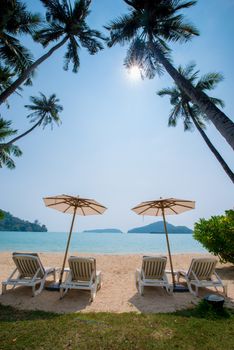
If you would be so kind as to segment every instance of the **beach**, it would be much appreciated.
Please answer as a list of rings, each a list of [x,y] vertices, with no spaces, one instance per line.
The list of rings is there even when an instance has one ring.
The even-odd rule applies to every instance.
[[[138,254],[111,255],[105,254],[79,254],[79,256],[92,256],[96,258],[97,266],[97,270],[102,270],[103,280],[102,288],[98,292],[93,303],[90,302],[90,293],[86,291],[71,290],[61,301],[59,298],[59,293],[45,290],[39,295],[35,297],[31,297],[31,288],[27,287],[19,287],[0,296],[0,303],[13,306],[20,309],[49,311],[58,313],[81,312],[113,312],[120,313],[124,312],[153,313],[159,313],[172,312],[183,309],[190,308],[197,304],[201,298],[210,293],[214,293],[214,289],[199,289],[199,299],[190,293],[174,293],[169,296],[163,288],[145,288],[144,296],[140,296],[135,285],[135,269],[141,267],[142,255]],[[223,281],[228,287],[228,297],[226,298],[225,305],[234,309],[234,267],[230,264],[217,264],[217,272]],[[10,252],[0,252],[0,281],[6,279],[14,269],[14,264],[12,260],[12,256]],[[176,254],[172,255],[174,270],[183,269],[188,269],[192,257],[200,257],[211,256],[208,254],[192,254]],[[63,253],[39,253],[42,262],[44,266],[61,267],[63,255]],[[169,260],[167,263],[167,269],[169,269]],[[78,253],[74,253],[71,255],[78,255]]]

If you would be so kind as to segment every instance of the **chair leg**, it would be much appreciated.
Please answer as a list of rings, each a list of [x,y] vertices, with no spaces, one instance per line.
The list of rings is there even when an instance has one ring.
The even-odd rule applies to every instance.
[[[92,286],[91,293],[91,302],[93,302],[96,296],[96,286],[94,286],[93,288]]]
[[[98,274],[96,280],[97,278],[97,290],[100,290],[102,286],[102,274],[100,274],[102,273]]]
[[[6,293],[7,289],[7,284],[3,283],[2,284],[2,295]]]
[[[144,294],[144,287],[140,281],[138,285],[139,287],[139,292],[142,297]]]
[[[138,291],[139,289],[139,284],[140,278],[140,274],[139,270],[136,270],[135,275],[135,284]]]
[[[65,293],[64,294],[64,289],[60,287],[60,299],[62,299],[63,298]]]
[[[225,285],[227,284],[223,285],[223,293],[227,298],[227,285]]]
[[[70,288],[66,288],[60,287],[60,299],[62,299],[67,293],[69,289]]]
[[[167,293],[170,295],[174,294],[173,293],[173,285],[167,285],[166,288]]]
[[[197,289],[196,292],[192,289],[192,286],[190,282],[186,279],[187,285],[190,293],[194,295],[195,296],[197,296],[197,293],[196,295]]]

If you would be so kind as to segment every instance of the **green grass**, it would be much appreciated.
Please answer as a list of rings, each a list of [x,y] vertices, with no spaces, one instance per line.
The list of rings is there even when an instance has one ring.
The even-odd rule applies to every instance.
[[[205,350],[220,349],[230,350],[234,349],[234,311],[215,312],[203,301],[196,309],[183,311],[171,314],[138,314],[134,313],[114,314],[110,313],[68,314],[56,314],[37,311],[20,311],[7,306],[0,305],[0,350],[15,349],[25,350],[30,349],[66,349],[70,350],[95,349],[119,350],[134,349],[184,349],[188,350],[197,349]]]

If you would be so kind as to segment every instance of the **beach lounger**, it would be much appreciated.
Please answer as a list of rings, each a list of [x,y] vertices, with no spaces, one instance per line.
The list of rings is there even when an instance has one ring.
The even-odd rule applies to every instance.
[[[97,290],[101,288],[101,271],[96,271],[96,262],[95,258],[89,258],[77,257],[71,256],[68,260],[69,265],[69,269],[65,269],[65,280],[61,283],[60,288],[60,294],[61,298],[67,293],[69,289],[87,290],[91,290],[91,301],[93,301],[96,295]]]
[[[13,253],[12,257],[16,267],[12,273],[7,280],[2,282],[2,295],[7,291],[7,285],[13,286],[14,289],[17,286],[25,286],[32,287],[32,291],[33,297],[37,295],[42,292],[47,277],[52,275],[55,281],[56,277],[56,272],[60,269],[52,268],[44,268],[37,253]]]
[[[196,296],[198,296],[198,287],[214,287],[218,291],[217,287],[222,287],[224,296],[228,295],[227,294],[227,286],[224,285],[220,278],[215,271],[216,263],[217,265],[217,260],[213,258],[194,258],[191,262],[190,266],[187,272],[180,269],[177,274],[178,279],[178,283],[181,277],[185,279],[187,283],[190,292]],[[194,292],[192,286],[196,287]]]
[[[167,258],[165,257],[160,256],[158,257],[154,257],[144,256],[142,261],[142,265],[141,269],[137,269],[135,274],[136,280],[136,285],[138,289],[140,294],[143,295],[144,293],[144,287],[147,286],[160,287],[164,287],[169,294],[171,294],[173,290],[173,286],[169,284],[165,269],[166,268]]]

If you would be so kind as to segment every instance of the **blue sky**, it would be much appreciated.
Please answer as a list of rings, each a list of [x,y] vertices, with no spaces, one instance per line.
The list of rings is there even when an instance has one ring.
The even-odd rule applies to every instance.
[[[164,197],[177,197],[196,201],[196,209],[177,216],[167,217],[170,223],[192,227],[199,218],[223,213],[227,209],[233,208],[234,189],[233,185],[196,130],[184,133],[182,123],[175,128],[168,128],[167,123],[170,106],[168,99],[158,97],[155,91],[173,84],[171,79],[166,73],[161,79],[133,81],[123,67],[123,62],[127,47],[117,46],[111,49],[107,48],[95,56],[89,56],[84,49],[80,51],[81,66],[78,74],[63,71],[63,48],[40,66],[32,87],[23,89],[22,98],[15,96],[9,98],[10,110],[3,109],[1,114],[4,118],[13,120],[14,127],[24,132],[29,126],[24,105],[29,102],[29,96],[36,95],[40,91],[48,95],[56,92],[64,109],[61,115],[62,125],[53,129],[38,129],[18,143],[23,152],[23,156],[16,160],[16,170],[1,169],[0,174],[1,190],[0,207],[23,219],[32,220],[37,219],[46,225],[50,231],[67,231],[71,220],[70,216],[45,207],[42,200],[44,196],[66,193],[95,199],[109,208],[104,215],[91,217],[78,217],[75,226],[75,230],[106,227],[114,227],[125,230],[161,219],[149,217],[142,218],[131,212],[131,208],[142,201]],[[234,24],[233,20],[234,0],[200,0],[197,5],[186,11],[186,15],[200,30],[201,36],[186,44],[173,46],[174,65],[183,64],[195,61],[202,74],[212,71],[218,71],[224,73],[225,79],[212,94],[225,100],[225,113],[232,119],[234,106],[233,94],[234,88],[233,44]],[[102,30],[102,26],[117,16],[127,11],[123,0],[93,0],[88,23],[93,28]],[[233,170],[234,168],[233,151],[212,125],[208,125],[207,134]],[[23,38],[25,45],[31,48],[35,58],[43,54],[43,49],[28,38]],[[37,11],[44,11],[38,0],[27,0],[28,7]]]

